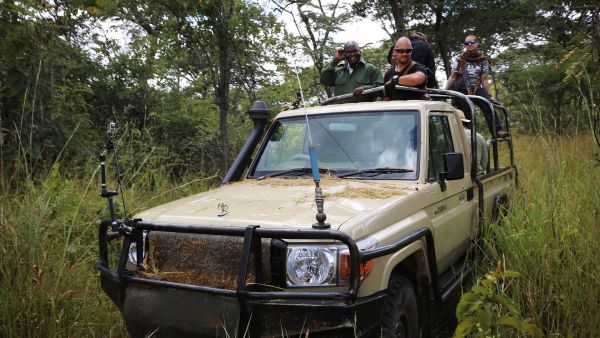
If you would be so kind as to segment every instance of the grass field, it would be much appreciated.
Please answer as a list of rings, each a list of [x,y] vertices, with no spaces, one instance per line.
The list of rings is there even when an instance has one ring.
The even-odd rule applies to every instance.
[[[512,202],[510,210],[499,224],[490,226],[485,236],[485,247],[483,251],[487,256],[480,267],[481,272],[494,270],[499,262],[505,269],[519,272],[521,277],[513,280],[506,290],[520,305],[523,316],[529,318],[541,328],[546,336],[567,337],[596,337],[600,331],[600,323],[597,318],[600,307],[600,227],[600,149],[594,146],[590,135],[566,138],[536,137],[520,136],[516,138],[516,160],[519,167],[519,189]]]
[[[515,141],[520,187],[513,199],[510,210],[499,225],[492,225],[486,230],[483,251],[485,256],[478,270],[481,274],[496,269],[498,262],[506,269],[519,272],[522,276],[513,280],[506,288],[506,293],[516,300],[524,317],[529,318],[542,329],[546,336],[585,337],[595,336],[600,330],[600,323],[597,318],[600,307],[600,170],[597,160],[600,149],[595,147],[589,134],[575,137],[561,138],[517,136]],[[0,337],[125,337],[126,332],[118,311],[100,290],[98,276],[94,266],[97,259],[97,222],[105,212],[105,202],[97,194],[99,189],[97,172],[90,170],[82,180],[65,179],[61,173],[68,169],[57,167],[46,179],[16,183],[9,177],[0,178],[0,331]],[[198,180],[182,186],[168,182],[164,172],[150,170],[136,174],[136,184],[129,184],[126,193],[128,210],[135,210],[206,189],[213,180]]]

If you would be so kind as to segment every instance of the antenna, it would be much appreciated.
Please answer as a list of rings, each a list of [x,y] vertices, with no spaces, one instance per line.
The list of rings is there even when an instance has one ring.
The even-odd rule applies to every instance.
[[[316,219],[318,221],[311,226],[315,229],[330,229],[330,223],[325,223],[326,215],[324,212],[324,198],[320,184],[320,176],[319,172],[317,152],[314,146],[311,133],[303,92],[297,67],[295,64],[295,71],[300,91],[300,95],[305,115],[308,133],[309,143],[309,155],[311,163],[312,174],[315,185],[315,201],[317,209]]]
[[[124,217],[127,217],[127,214],[121,181],[121,174],[118,162],[118,155],[114,139],[115,135],[116,125],[114,122],[109,122],[107,129],[107,141],[105,146],[98,158],[100,160],[101,178],[101,189],[100,196],[108,200],[110,215],[111,213],[111,225],[112,231],[117,231],[119,227],[120,223],[118,219],[114,204],[113,197],[120,195],[122,203]],[[112,191],[107,188],[106,169],[106,157],[111,150],[114,151],[116,172],[117,185],[116,190]]]

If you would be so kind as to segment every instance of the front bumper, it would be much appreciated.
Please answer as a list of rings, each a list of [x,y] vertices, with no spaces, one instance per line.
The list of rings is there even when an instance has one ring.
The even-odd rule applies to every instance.
[[[291,299],[277,299],[277,292],[273,292],[271,299],[257,299],[252,297],[252,292],[243,295],[233,292],[228,295],[202,292],[191,287],[187,289],[167,284],[161,285],[152,285],[139,281],[134,277],[130,279],[121,279],[111,271],[100,267],[102,288],[122,312],[129,332],[133,337],[222,337],[242,336],[247,337],[297,336],[309,333],[311,337],[351,337],[360,336],[377,328],[385,298],[385,292],[362,298],[357,298],[351,303],[341,300]]]
[[[435,299],[439,299],[439,284],[435,262],[435,253],[431,231],[427,227],[417,230],[394,244],[367,250],[359,251],[355,241],[343,232],[328,230],[302,230],[262,229],[256,225],[244,228],[222,227],[203,225],[161,224],[132,220],[118,223],[117,232],[109,232],[108,228],[114,225],[104,221],[99,228],[99,262],[97,266],[100,272],[102,287],[123,314],[128,330],[133,337],[248,337],[300,335],[309,333],[313,337],[317,336],[334,337],[361,336],[379,327],[386,291],[381,291],[369,297],[358,297],[360,284],[359,264],[395,252],[418,240],[426,239]],[[137,276],[126,268],[131,246],[135,242],[138,263],[143,260],[143,231],[157,231],[243,237],[243,246],[235,290],[214,286],[185,284]],[[283,239],[332,240],[347,246],[349,253],[350,278],[346,291],[327,291],[307,288],[289,291],[271,286],[261,275],[260,243],[263,238]],[[111,269],[108,257],[108,241],[120,237],[124,238],[116,269]],[[255,266],[254,283],[247,280],[250,266]]]

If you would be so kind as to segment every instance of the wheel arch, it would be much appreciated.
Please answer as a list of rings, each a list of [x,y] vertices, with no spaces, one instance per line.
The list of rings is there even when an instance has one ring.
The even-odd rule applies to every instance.
[[[398,273],[409,279],[415,287],[415,291],[421,289],[423,278],[426,278],[428,284],[430,279],[429,272],[429,262],[427,261],[426,246],[423,240],[415,242],[391,256],[390,257],[386,265],[381,281],[380,290],[387,289],[389,281],[393,273]]]
[[[408,279],[412,284],[417,303],[419,329],[421,336],[426,337],[431,336],[431,318],[430,314],[431,304],[431,280],[429,270],[429,262],[427,261],[426,246],[423,240],[416,242],[397,253],[391,257],[385,273],[386,278],[383,278],[384,288],[387,289],[393,276],[398,275]],[[432,264],[437,264],[433,261]]]

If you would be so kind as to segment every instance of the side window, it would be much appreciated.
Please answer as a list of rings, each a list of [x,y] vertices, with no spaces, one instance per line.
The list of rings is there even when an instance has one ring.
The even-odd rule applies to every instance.
[[[445,153],[452,152],[454,151],[450,128],[447,116],[433,115],[429,117],[429,149],[428,172],[428,181],[437,181],[439,177],[439,173],[443,170],[443,157]]]

